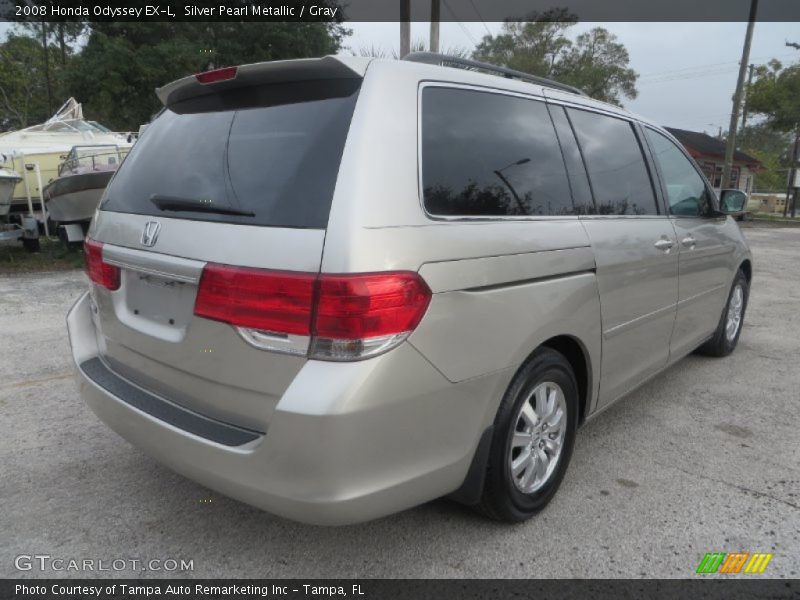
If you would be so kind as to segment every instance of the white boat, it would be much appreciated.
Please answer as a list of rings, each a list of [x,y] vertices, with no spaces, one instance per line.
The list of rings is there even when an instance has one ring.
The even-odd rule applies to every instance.
[[[43,188],[51,181],[57,178],[59,166],[66,158],[73,147],[81,145],[113,145],[125,152],[134,144],[136,134],[126,133],[114,133],[99,123],[84,119],[81,104],[71,97],[52,117],[42,124],[11,132],[0,133],[0,166],[17,172],[23,175],[12,193],[12,205],[19,204],[27,205],[28,197],[35,203],[39,202],[43,195]],[[39,168],[37,173],[35,168],[37,164]]]
[[[13,192],[18,183],[22,180],[22,176],[15,172],[9,169],[0,167],[0,218],[5,217],[9,213]]]
[[[90,221],[98,205],[102,193],[127,152],[114,145],[80,145],[72,148],[67,158],[59,167],[59,176],[44,187],[44,196],[48,215],[52,221],[64,224]]]

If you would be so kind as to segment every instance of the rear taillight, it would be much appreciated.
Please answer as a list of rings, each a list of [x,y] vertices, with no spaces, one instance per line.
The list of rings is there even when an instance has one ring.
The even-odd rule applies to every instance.
[[[245,328],[284,334],[310,335],[310,324],[312,312],[315,276],[305,274],[208,264],[204,269],[201,278],[194,311],[196,315],[228,323]]]
[[[203,84],[208,84],[233,79],[237,76],[238,67],[232,66],[204,72],[196,74],[195,77],[197,81]]]
[[[119,267],[104,262],[102,256],[102,250],[103,244],[87,237],[84,242],[84,253],[87,273],[91,281],[112,291],[117,290],[120,286],[120,271]]]
[[[322,275],[319,279],[319,293],[315,314],[311,352],[313,357],[331,360],[348,360],[378,354],[401,343],[416,327],[422,318],[430,301],[431,293],[428,287],[417,273],[409,272],[345,275]]]
[[[247,341],[262,348],[297,353],[299,343],[303,344],[300,351],[314,358],[326,360],[355,360],[379,354],[398,345],[416,328],[425,313],[431,297],[430,289],[416,272],[392,272],[372,274],[322,275],[253,269],[210,264],[205,267],[201,278],[194,311],[196,315],[232,324],[237,327]]]

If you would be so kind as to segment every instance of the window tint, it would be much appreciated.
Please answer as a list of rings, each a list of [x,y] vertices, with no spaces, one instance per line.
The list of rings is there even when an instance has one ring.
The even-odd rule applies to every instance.
[[[109,185],[102,209],[110,211],[269,226],[320,228],[326,227],[342,152],[354,108],[358,81],[275,84],[211,94],[183,102],[162,111],[137,142]],[[250,216],[201,211],[162,212],[150,199],[161,196],[254,214]]]
[[[537,101],[491,93],[466,90],[429,87],[422,91],[422,181],[425,206],[429,213],[440,215],[485,216],[510,215],[558,215],[575,214],[563,159],[546,105]]]
[[[624,120],[586,111],[569,109],[568,112],[576,133],[587,168],[598,214],[621,215],[658,215],[655,196],[651,181],[638,139],[631,124]]]
[[[591,214],[595,212],[594,205],[585,167],[571,126],[567,118],[565,108],[558,106],[550,106],[549,108],[561,147],[564,160],[568,171],[575,211],[584,214]]]
[[[682,216],[702,216],[710,214],[713,208],[712,199],[702,178],[686,156],[670,139],[655,131],[647,128],[645,132],[655,158],[658,163],[664,182],[671,214]]]

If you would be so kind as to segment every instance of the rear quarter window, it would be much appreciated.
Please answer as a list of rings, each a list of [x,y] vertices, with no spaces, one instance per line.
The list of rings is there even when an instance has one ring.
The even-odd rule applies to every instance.
[[[108,211],[279,227],[326,228],[340,162],[361,80],[332,80],[268,85],[213,94],[179,103],[166,109],[156,118],[133,148],[107,189],[102,209]],[[248,216],[196,211],[162,211],[152,201],[154,197],[175,198],[253,214]]]
[[[422,90],[421,145],[421,170],[423,201],[428,214],[445,216],[486,216],[569,215],[579,213],[573,204],[567,174],[555,130],[544,102],[490,92],[430,86]]]

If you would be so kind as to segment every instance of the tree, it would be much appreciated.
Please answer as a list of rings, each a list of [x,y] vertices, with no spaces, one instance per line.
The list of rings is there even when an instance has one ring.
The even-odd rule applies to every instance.
[[[86,29],[86,25],[81,22],[68,22],[60,21],[55,23],[51,23],[52,33],[55,39],[54,42],[58,47],[61,67],[66,67],[68,57],[74,53],[74,46]]]
[[[603,28],[598,27],[578,36],[575,43],[554,66],[554,78],[583,90],[591,97],[621,106],[620,95],[633,100],[638,94],[635,83],[638,76],[632,69],[628,68],[629,56],[624,46],[616,41],[617,37]]]
[[[135,130],[161,108],[154,89],[176,79],[211,68],[273,60],[317,56],[333,53],[339,49],[342,39],[351,32],[336,23],[255,23],[220,22],[171,23],[165,22],[111,22],[93,24],[85,47],[75,58],[67,73],[67,90],[84,104],[85,113],[113,129],[122,130]]]
[[[765,170],[756,174],[754,181],[754,190],[759,192],[785,189],[788,166],[788,157],[787,150],[793,138],[790,134],[775,131],[762,121],[761,123],[751,124],[742,129],[737,136],[738,148],[758,159],[762,164]]]
[[[775,131],[796,131],[800,126],[800,63],[795,64],[785,67],[777,60],[772,60],[766,65],[761,65],[754,70],[755,80],[747,89],[747,104],[748,112],[765,115],[768,126]]]
[[[21,128],[34,123],[39,123],[50,117],[54,109],[65,100],[63,79],[65,71],[74,53],[74,46],[85,27],[84,23],[51,23],[40,21],[17,23],[5,43],[0,43],[0,130]]]
[[[48,118],[46,81],[43,73],[42,46],[35,38],[12,34],[0,46],[0,131],[22,128],[34,123],[40,123]]]
[[[566,12],[560,11],[559,16],[550,11],[535,21],[523,22],[508,22],[503,25],[503,33],[496,36],[485,35],[473,54],[475,59],[541,76],[551,76],[558,61],[573,43],[565,36],[565,32],[577,22],[573,19],[569,20],[549,20],[557,17],[570,18]]]
[[[506,22],[503,26],[503,33],[495,36],[485,35],[473,54],[474,59],[553,79],[582,89],[593,98],[620,105],[622,97],[633,99],[638,95],[635,85],[638,74],[629,67],[629,55],[624,45],[618,42],[616,36],[604,28],[598,27],[579,35],[573,43],[565,34],[577,22],[574,16],[563,9],[555,9],[533,15],[533,20],[522,22]]]

